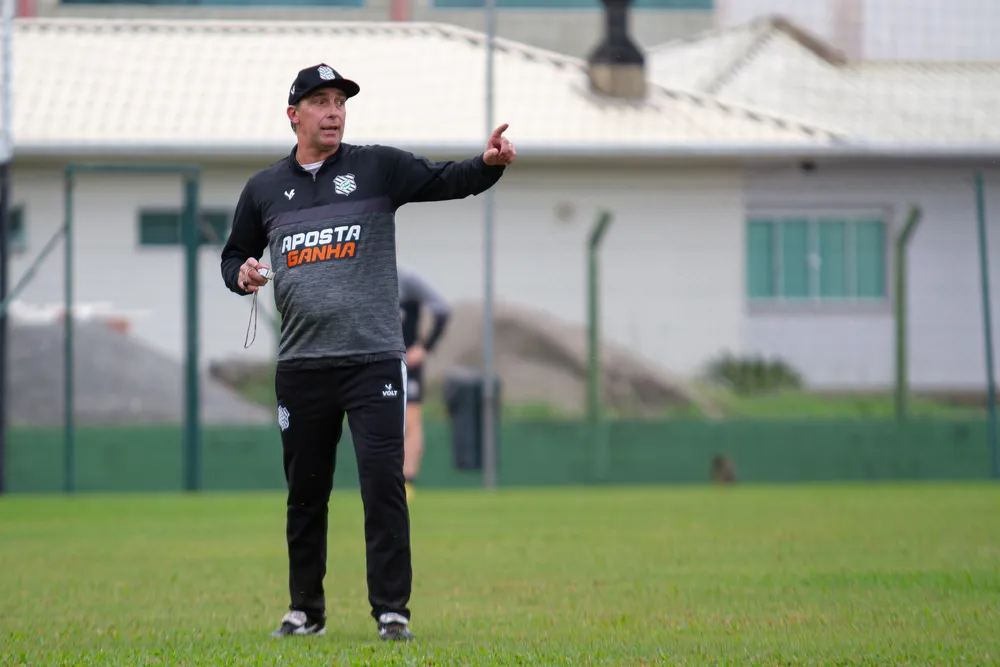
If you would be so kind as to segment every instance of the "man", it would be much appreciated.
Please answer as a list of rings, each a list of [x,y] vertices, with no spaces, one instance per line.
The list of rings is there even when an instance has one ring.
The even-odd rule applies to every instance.
[[[407,370],[399,317],[394,212],[405,203],[458,199],[481,193],[494,185],[517,154],[499,126],[492,134],[482,155],[460,162],[433,162],[392,147],[343,144],[347,101],[361,89],[326,64],[301,69],[289,91],[287,114],[297,141],[288,156],[251,176],[237,202],[232,231],[222,251],[221,272],[227,288],[239,295],[256,294],[268,281],[257,269],[272,269],[258,262],[266,246],[275,265],[273,275],[274,300],[282,320],[275,383],[287,492],[286,540],[288,549],[290,606],[274,636],[324,634],[328,504],[334,472],[336,448],[346,414],[355,447],[364,511],[368,597],[381,639],[410,640],[408,605],[412,582],[409,522],[403,478],[405,393]]]
[[[406,482],[406,494],[408,502],[412,497],[414,485],[418,474],[423,453],[422,401],[422,364],[440,338],[444,331],[451,313],[450,306],[439,292],[415,272],[404,267],[399,267],[398,272],[399,301],[404,343],[406,351],[408,385],[406,392],[407,408],[405,418],[405,437],[404,444],[405,454],[403,471]],[[422,307],[427,307],[433,317],[433,325],[426,338],[422,341],[420,321]]]

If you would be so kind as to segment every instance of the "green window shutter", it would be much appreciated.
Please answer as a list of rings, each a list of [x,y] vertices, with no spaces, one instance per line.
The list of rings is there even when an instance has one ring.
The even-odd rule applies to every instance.
[[[847,222],[842,220],[820,220],[818,226],[819,246],[818,251],[820,260],[819,275],[819,294],[821,298],[843,298],[848,295],[847,266],[848,251],[847,244]]]
[[[750,220],[747,229],[747,285],[748,295],[751,299],[766,298],[772,298],[776,296],[775,231],[775,225],[772,221],[758,220]]]
[[[857,295],[861,298],[879,298],[886,297],[885,272],[886,231],[884,222],[876,220],[857,221],[855,228],[855,254]]]
[[[810,264],[809,223],[805,220],[791,220],[781,223],[781,296],[788,298],[806,298],[810,296]]]
[[[182,245],[182,211],[140,211],[140,245]],[[201,244],[222,245],[228,238],[231,224],[229,213],[214,211],[202,211],[199,228],[200,240]]]
[[[181,241],[180,217],[177,213],[160,211],[146,211],[140,213],[140,244],[160,246],[165,245],[178,245]]]
[[[25,223],[24,208],[19,206],[9,208],[7,221],[8,239],[9,247],[12,252],[24,252],[27,248],[27,232]]]
[[[497,9],[601,9],[601,4],[596,0],[498,0],[495,5]],[[666,10],[711,11],[715,0],[635,0],[633,5],[634,9],[653,10]],[[485,6],[484,0],[431,0],[430,6],[436,9],[459,9],[481,8]],[[361,0],[339,0],[333,5],[346,6],[354,6],[354,1],[360,4]],[[202,4],[222,3],[222,0],[202,0]],[[66,2],[93,2],[99,0],[62,0]],[[180,0],[157,0],[157,2],[176,3]],[[308,0],[296,0],[290,4],[303,4]],[[106,2],[110,0],[100,0]]]

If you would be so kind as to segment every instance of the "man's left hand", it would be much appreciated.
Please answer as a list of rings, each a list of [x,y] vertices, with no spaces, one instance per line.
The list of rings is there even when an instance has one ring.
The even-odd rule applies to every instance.
[[[412,368],[420,365],[426,357],[426,349],[421,345],[417,344],[408,349],[406,353],[406,362],[408,367]]]
[[[502,136],[503,132],[508,128],[509,124],[505,123],[496,128],[491,135],[482,157],[485,164],[492,166],[503,165],[510,165],[516,158],[516,151],[512,143]]]

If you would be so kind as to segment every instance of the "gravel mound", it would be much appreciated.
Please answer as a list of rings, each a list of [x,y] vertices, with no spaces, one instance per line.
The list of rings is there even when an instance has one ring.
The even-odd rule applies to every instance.
[[[495,309],[496,371],[502,382],[502,400],[504,404],[523,404],[548,405],[570,414],[580,414],[585,410],[588,367],[586,332],[585,327],[569,325],[545,312],[499,303]],[[674,378],[650,361],[621,346],[606,344],[602,347],[603,375],[603,405],[638,416],[656,416],[669,407],[696,405],[709,417],[719,417],[717,406],[686,384]],[[444,377],[453,372],[477,371],[481,368],[482,345],[482,310],[478,302],[455,303],[448,329],[426,364],[423,375],[428,397],[441,398]],[[213,372],[222,383],[234,383],[250,376],[265,376],[273,372],[273,365],[231,359],[213,363]],[[426,328],[431,325],[431,316],[421,319]]]
[[[74,416],[76,424],[82,426],[138,424],[179,424],[183,422],[184,398],[184,365],[101,322],[77,322],[74,329]],[[63,424],[64,402],[64,323],[27,324],[11,322],[9,345],[8,421],[11,425],[58,426]],[[261,424],[274,421],[268,409],[248,401],[204,372],[201,378],[201,417],[204,424]]]
[[[505,403],[540,403],[557,406],[568,412],[580,412],[585,408],[588,367],[586,328],[565,323],[544,312],[505,304],[495,306],[495,357],[497,373],[502,383],[502,398]],[[620,346],[604,344],[601,351],[603,371],[602,380],[604,406],[625,409],[640,414],[653,414],[668,407],[701,403],[691,390],[646,359]],[[482,309],[478,303],[456,303],[451,323],[427,364],[424,381],[431,387],[438,388],[451,368],[458,366],[480,367],[482,354]]]

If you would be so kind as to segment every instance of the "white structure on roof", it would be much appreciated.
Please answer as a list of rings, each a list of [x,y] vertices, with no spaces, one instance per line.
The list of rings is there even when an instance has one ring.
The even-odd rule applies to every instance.
[[[653,47],[648,56],[651,79],[663,86],[713,96],[726,103],[746,105],[795,118],[803,123],[820,125],[862,141],[932,144],[987,142],[1000,144],[1000,56],[996,61],[976,63],[849,61],[839,52],[785,19],[767,17],[729,29],[715,30]]]
[[[953,62],[1000,61],[1000,42],[995,38],[1000,31],[1000,3],[992,0],[716,0],[716,26],[723,28],[737,27],[764,15],[781,14],[855,59],[890,61]]]
[[[603,248],[604,333],[676,374],[691,376],[722,351],[758,351],[789,357],[817,386],[882,386],[891,383],[891,243],[910,202],[922,205],[926,214],[913,245],[913,381],[922,387],[982,385],[976,285],[974,201],[967,182],[971,167],[911,160],[906,165],[845,162],[884,139],[876,121],[842,108],[844,88],[828,86],[831,113],[810,115],[820,102],[797,106],[780,98],[785,72],[738,82],[755,67],[745,48],[706,47],[695,57],[696,42],[666,46],[651,57],[661,80],[640,103],[592,94],[584,61],[504,40],[497,48],[496,122],[508,122],[521,159],[497,187],[497,298],[548,311],[566,321],[583,323],[585,308],[584,247],[590,226],[602,208],[616,216]],[[299,68],[324,61],[359,81],[363,92],[349,103],[346,141],[394,144],[436,158],[475,156],[485,143],[482,35],[442,25],[221,21],[117,21],[70,19],[18,21],[14,49],[15,203],[25,231],[26,251],[17,256],[12,274],[17,279],[62,219],[61,173],[67,161],[80,159],[194,162],[202,167],[201,207],[207,232],[223,238],[240,190],[251,172],[285,156],[294,141],[284,113],[287,89]],[[183,349],[182,253],[177,243],[180,180],[163,176],[81,174],[76,193],[76,298],[150,315],[133,323],[136,334],[178,357]],[[420,270],[452,300],[481,297],[481,202],[470,200],[404,206],[396,217],[400,260]],[[203,359],[271,356],[273,340],[262,316],[253,348],[243,349],[251,303],[226,291],[219,275],[218,244],[203,249],[199,267]],[[919,111],[952,123],[951,142],[895,124],[889,147],[903,154],[920,144],[932,151],[975,139],[981,155],[1000,155],[989,129],[947,116]],[[56,252],[21,297],[30,304],[57,302],[64,282]],[[722,43],[767,45],[781,39],[759,39],[758,27],[718,35]],[[990,172],[989,207],[1000,211],[1000,175]],[[797,168],[799,158],[813,158],[819,169],[804,175]],[[830,63],[832,82],[844,76]],[[823,155],[839,157],[836,168]]]

